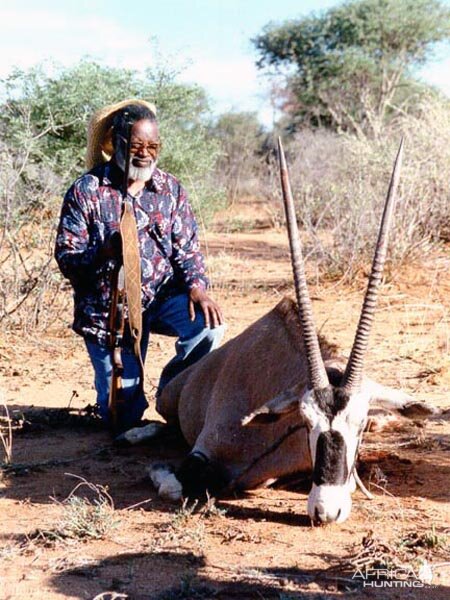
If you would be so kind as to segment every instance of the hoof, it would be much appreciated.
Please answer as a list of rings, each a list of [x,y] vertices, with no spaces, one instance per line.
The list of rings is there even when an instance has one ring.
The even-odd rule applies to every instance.
[[[169,465],[156,464],[150,466],[148,469],[148,474],[160,497],[167,500],[174,501],[178,501],[182,499],[183,493],[183,489],[181,484],[176,477],[171,466]]]
[[[167,426],[163,423],[156,421],[142,427],[135,427],[121,434],[115,438],[114,443],[120,446],[129,446],[136,445],[154,438]]]

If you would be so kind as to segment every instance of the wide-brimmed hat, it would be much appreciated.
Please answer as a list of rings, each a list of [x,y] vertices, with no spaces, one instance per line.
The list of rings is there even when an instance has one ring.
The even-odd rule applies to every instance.
[[[89,170],[102,163],[111,159],[114,151],[112,143],[112,122],[115,114],[124,107],[131,104],[144,106],[156,115],[156,109],[155,105],[144,100],[138,99],[128,99],[105,107],[96,111],[89,121],[88,127],[87,142],[86,165]]]

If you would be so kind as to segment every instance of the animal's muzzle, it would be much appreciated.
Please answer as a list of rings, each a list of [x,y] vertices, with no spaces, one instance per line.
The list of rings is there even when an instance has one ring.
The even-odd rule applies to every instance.
[[[336,514],[331,514],[325,511],[320,511],[316,506],[314,513],[314,521],[313,519],[315,525],[320,525],[329,523],[338,522],[342,512],[339,508]]]
[[[315,524],[340,523],[344,522],[350,514],[352,505],[350,489],[349,485],[338,486],[336,485],[328,485],[316,486],[314,482],[308,498],[308,513],[310,518]]]

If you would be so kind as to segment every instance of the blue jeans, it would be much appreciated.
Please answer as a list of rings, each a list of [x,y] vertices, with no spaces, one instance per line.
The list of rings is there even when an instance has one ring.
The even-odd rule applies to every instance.
[[[224,333],[224,325],[213,328],[206,327],[202,310],[196,307],[195,321],[191,321],[189,314],[189,299],[187,294],[179,294],[161,302],[155,301],[143,315],[143,327],[141,345],[142,358],[145,362],[150,333],[179,337],[175,344],[176,354],[163,369],[158,386],[157,395],[161,392],[165,385],[179,373],[200,359],[219,345]],[[148,404],[143,392],[140,388],[139,365],[130,344],[125,339],[122,351],[122,359],[124,370],[122,379],[124,407],[123,414],[118,415],[120,427],[125,429],[131,427],[140,420]],[[108,407],[109,393],[112,371],[111,349],[85,339],[87,350],[95,371],[95,386],[97,394],[97,408],[102,419],[108,422],[109,418]]]

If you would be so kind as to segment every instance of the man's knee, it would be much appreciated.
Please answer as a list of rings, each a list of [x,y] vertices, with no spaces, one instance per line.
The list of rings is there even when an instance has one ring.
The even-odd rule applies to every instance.
[[[181,339],[177,342],[177,350],[181,355],[186,356],[193,354],[197,356],[196,360],[206,354],[217,348],[222,340],[225,330],[225,325],[220,325],[214,328],[208,327],[204,327],[195,335],[189,338]]]
[[[210,350],[216,349],[220,344],[223,338],[226,328],[225,324],[222,324],[212,328],[205,328],[207,337],[211,342],[211,346]]]

